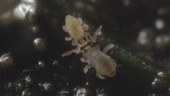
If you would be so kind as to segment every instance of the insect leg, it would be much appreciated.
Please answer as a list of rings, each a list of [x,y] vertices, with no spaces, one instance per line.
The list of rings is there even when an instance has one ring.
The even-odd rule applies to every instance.
[[[73,46],[78,46],[78,41],[74,39],[73,40],[71,44]]]
[[[96,76],[101,79],[104,79],[107,78],[98,73],[96,73]]]
[[[106,52],[114,47],[114,44],[110,44],[106,46],[103,50],[104,53],[106,53]]]
[[[84,68],[84,70],[83,70],[85,74],[87,73],[89,69],[93,67],[93,64],[87,64]]]
[[[91,39],[93,40],[91,40],[94,44],[96,42],[97,36],[102,34],[101,28],[102,30],[102,25],[100,25],[95,32],[92,38]]]
[[[66,42],[67,41],[71,41],[73,39],[70,37],[65,37]]]
[[[72,53],[76,53],[76,54],[80,53],[80,48],[78,47],[74,49],[73,49],[62,54],[62,57],[68,56],[72,54]]]
[[[68,32],[67,28],[65,27],[67,26],[64,26],[62,27],[65,32]]]

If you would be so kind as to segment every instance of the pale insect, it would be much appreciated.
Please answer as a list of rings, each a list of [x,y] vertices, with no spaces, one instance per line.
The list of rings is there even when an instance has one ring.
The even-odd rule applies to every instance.
[[[96,41],[94,40],[92,38],[90,34],[87,32],[84,31],[88,29],[88,28],[87,24],[83,23],[81,19],[82,18],[78,18],[78,19],[70,15],[67,15],[65,18],[65,26],[64,24],[63,29],[66,33],[67,31],[69,35],[70,36],[65,39],[68,40],[72,40],[72,46],[76,46],[77,48],[73,50],[67,52],[67,55],[66,53],[61,56],[63,56],[68,55],[72,53],[74,53],[78,54],[80,52],[80,48],[87,45],[90,41],[91,43],[91,40],[93,40],[94,43]],[[97,36],[96,34],[95,38]]]
[[[84,73],[87,73],[90,68],[95,68],[96,72],[96,76],[100,78],[101,79],[105,79],[105,77],[111,77],[115,76],[116,72],[116,65],[117,65],[116,61],[109,56],[110,55],[105,54],[108,50],[112,48],[113,46],[112,44],[107,46],[108,47],[104,48],[103,52],[101,51],[100,50],[99,46],[97,45],[93,47],[93,46],[96,42],[96,37],[101,34],[101,32],[102,26],[99,26],[99,27],[96,31],[92,37],[88,32],[85,32],[86,28],[81,21],[81,19],[78,19],[70,15],[67,15],[65,21],[65,26],[63,27],[64,31],[68,32],[70,36],[70,40],[72,40],[72,46],[76,46],[76,48],[66,52],[63,55],[62,53],[62,57],[70,55],[73,53],[79,54],[80,53],[82,54],[81,61],[87,64],[84,69]]]
[[[101,49],[98,46],[94,47],[89,46],[84,49],[82,53],[81,61],[87,63],[87,64],[84,69],[84,73],[87,73],[89,69],[93,67],[94,69],[95,67],[96,72],[96,76],[100,78],[101,79],[105,79],[107,77],[111,77],[115,76],[116,72],[116,65],[117,65],[116,61],[109,56],[110,55],[105,54],[107,51],[113,47],[112,43],[111,45],[109,45],[105,48],[104,48],[103,52],[99,50]]]

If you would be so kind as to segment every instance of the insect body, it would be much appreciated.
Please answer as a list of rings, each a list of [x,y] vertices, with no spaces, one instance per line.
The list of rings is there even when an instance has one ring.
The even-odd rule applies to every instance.
[[[73,53],[79,54],[80,53],[82,54],[81,61],[87,64],[84,69],[84,73],[87,73],[90,68],[95,68],[96,72],[96,76],[100,78],[101,79],[105,79],[105,77],[112,77],[115,75],[116,71],[116,61],[109,56],[105,54],[109,49],[113,47],[113,45],[109,45],[105,48],[104,48],[103,52],[100,50],[99,45],[94,46],[96,42],[96,37],[101,34],[101,30],[102,26],[99,26],[99,27],[96,31],[92,37],[88,32],[85,32],[85,29],[83,25],[80,20],[70,15],[67,15],[65,21],[65,26],[62,28],[67,32],[68,32],[72,41],[72,46],[76,46],[76,48],[66,52],[63,55],[62,53],[63,58],[65,56],[67,56]]]
[[[63,26],[64,31],[67,32],[69,32],[67,33],[71,36],[66,39],[71,40],[72,40],[72,46],[76,46],[77,48],[73,50],[69,51],[62,55],[62,56],[66,56],[72,54],[72,53],[76,53],[76,54],[80,53],[80,48],[85,46],[92,41],[91,38],[92,40],[92,36],[87,32],[84,31],[88,28],[87,27],[86,24],[83,24],[81,19],[78,19],[70,15],[67,15],[65,19],[65,26]],[[94,39],[93,41],[95,41]]]
[[[87,64],[84,69],[84,73],[87,73],[90,68],[94,67],[96,69],[96,73],[97,77],[99,77],[101,79],[105,79],[105,77],[113,77],[115,75],[116,71],[116,61],[109,56],[104,53],[105,52],[100,51],[100,48],[96,46],[97,47],[93,47],[89,46],[88,47],[85,51],[84,53],[83,51],[83,56],[81,57],[81,61],[84,62],[88,63]],[[113,45],[109,45],[104,49],[106,53],[108,49],[109,50],[111,48],[106,48],[111,46]]]
[[[71,38],[75,39],[79,39],[83,37],[84,35],[84,30],[81,24],[80,20],[77,19],[70,15],[67,15],[65,21],[65,23],[64,30],[68,32]]]

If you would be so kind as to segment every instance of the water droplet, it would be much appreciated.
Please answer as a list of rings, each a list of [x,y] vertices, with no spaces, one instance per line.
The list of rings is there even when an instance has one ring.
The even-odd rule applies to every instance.
[[[161,19],[157,19],[155,22],[155,26],[158,30],[163,29],[165,25],[165,21]]]
[[[164,72],[161,71],[156,74],[160,77],[164,77],[165,76]]]
[[[11,67],[14,63],[14,61],[12,57],[11,57],[9,53],[7,53],[3,54],[0,58],[0,66],[5,69]]]
[[[156,47],[159,49],[166,47],[168,47],[170,43],[170,36],[166,35],[159,35],[161,36],[157,36],[155,40]]]
[[[107,95],[104,89],[97,89],[96,92],[97,96],[107,96]]]
[[[57,92],[57,96],[70,96],[70,91],[69,91],[66,89],[62,89],[61,91]]]
[[[19,4],[19,6],[17,6],[13,11],[13,15],[14,13],[15,17],[22,20],[25,19],[26,14],[28,11],[30,7],[25,4]]]
[[[39,61],[38,64],[39,68],[45,68],[45,63],[41,61]]]
[[[154,43],[153,44],[154,40],[154,37],[153,30],[148,28],[143,28],[145,29],[142,29],[139,33],[137,41],[140,45],[142,45],[147,48],[151,48],[152,47]]]
[[[75,96],[87,96],[87,89],[82,87],[83,88],[77,88],[75,89],[76,93],[75,91]]]
[[[23,90],[21,96],[32,96],[31,90],[30,92],[28,89],[24,89],[26,90]]]
[[[58,66],[59,64],[58,60],[54,60],[52,64],[54,66]]]
[[[39,51],[44,51],[47,47],[46,43],[43,39],[39,38],[35,38],[37,39],[34,39],[34,43],[33,41],[35,49]]]
[[[35,66],[35,67],[37,70],[41,70],[45,68],[46,66],[46,64],[42,61],[38,61],[38,62]]]
[[[168,86],[168,82],[162,78],[155,78],[151,85],[153,89],[157,89],[161,90],[162,88],[166,88]]]
[[[46,82],[42,84],[43,89],[47,92],[49,92],[53,90],[54,89],[54,85],[53,87],[52,83]]]
[[[31,79],[31,75],[30,77],[29,75],[25,77],[25,82],[28,84],[32,84],[33,82],[32,77]]]
[[[146,62],[142,62],[143,65],[146,65]]]
[[[37,13],[36,15],[35,10],[36,9],[30,8],[27,14],[27,19],[29,23],[34,24],[35,24],[36,20]]]
[[[38,31],[38,27],[34,26],[33,25],[32,29],[34,33],[37,33]]]
[[[35,10],[36,6],[36,1],[34,0],[20,0],[22,1],[19,5],[14,8],[13,13],[15,16],[17,18],[22,20],[25,19],[26,15],[30,12],[34,12],[32,11]]]
[[[89,85],[89,82],[86,82],[85,85]]]
[[[16,91],[20,92],[22,90],[25,88],[25,84],[24,83],[20,81],[16,81],[15,83],[15,87]]]

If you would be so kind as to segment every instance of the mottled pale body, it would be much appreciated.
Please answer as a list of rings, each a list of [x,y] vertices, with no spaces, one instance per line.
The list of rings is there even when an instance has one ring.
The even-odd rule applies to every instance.
[[[79,39],[83,37],[84,35],[84,30],[81,24],[80,20],[79,20],[76,18],[70,15],[67,15],[65,21],[65,28],[68,33],[69,33],[70,37],[72,37],[74,39]]]
[[[106,77],[113,77],[116,73],[116,64],[117,64],[115,60],[110,57],[110,56],[104,53],[111,48],[107,47],[109,48],[106,48],[105,52],[102,52],[99,47],[100,46],[94,46],[94,44],[96,41],[96,37],[101,34],[101,30],[102,26],[99,27],[94,34],[94,36],[92,36],[87,32],[85,32],[85,30],[81,21],[78,19],[70,15],[67,15],[65,19],[65,26],[63,26],[63,29],[67,32],[68,32],[72,41],[72,46],[76,46],[77,48],[74,49],[66,52],[63,55],[62,53],[63,58],[65,56],[71,55],[70,54],[74,53],[79,54],[77,53],[82,53],[81,61],[87,64],[84,69],[84,73],[87,73],[89,69],[93,67],[94,68],[96,69],[96,76],[100,78],[100,79],[104,79]]]
[[[96,74],[99,78],[103,79],[102,78],[104,79],[106,77],[113,77],[116,73],[116,64],[117,64],[115,60],[110,57],[110,56],[105,54],[105,53],[101,51],[97,48],[96,47],[92,47],[88,49],[86,53],[83,53],[83,59],[89,64],[85,66],[88,66],[84,68],[88,68],[83,70],[86,72],[87,72],[89,68],[94,67],[96,70]]]

